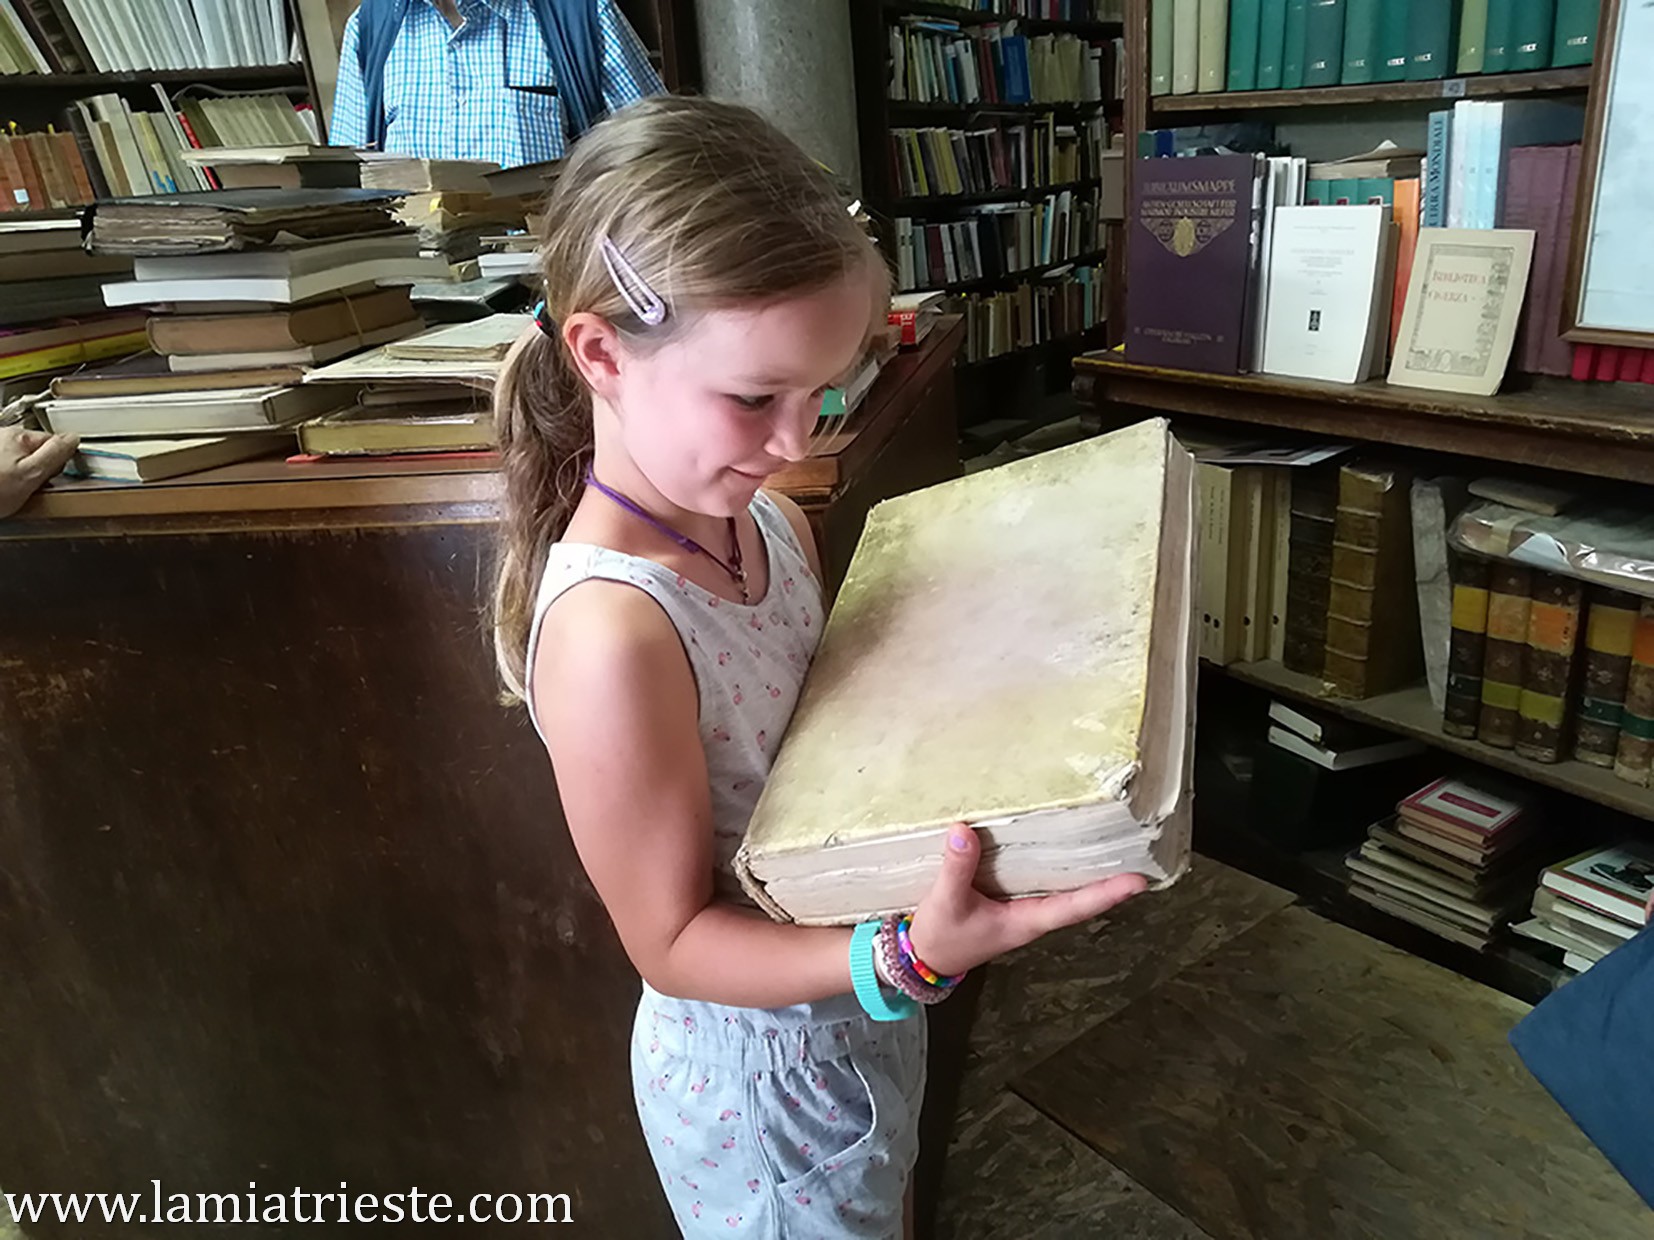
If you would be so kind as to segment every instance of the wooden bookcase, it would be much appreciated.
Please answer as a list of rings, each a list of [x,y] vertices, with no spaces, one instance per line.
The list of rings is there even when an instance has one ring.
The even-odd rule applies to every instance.
[[[1134,365],[1118,353],[1091,352],[1075,359],[1073,389],[1078,401],[1105,427],[1154,413],[1234,428],[1296,432],[1436,456],[1445,471],[1512,466],[1537,468],[1646,488],[1647,503],[1654,507],[1654,387],[1513,376],[1500,394],[1486,398],[1391,386],[1381,380],[1347,386],[1260,374],[1219,375]],[[1583,67],[1355,86],[1154,96],[1149,94],[1149,0],[1127,0],[1124,32],[1129,68],[1124,113],[1125,133],[1231,120],[1313,121],[1335,106],[1342,121],[1373,105],[1389,120],[1410,106],[1422,114],[1466,97],[1588,96],[1592,69]],[[1447,737],[1423,684],[1363,700],[1337,699],[1320,680],[1268,662],[1202,668],[1239,692],[1256,691],[1301,702],[1425,744],[1458,758],[1654,824],[1654,792],[1576,760],[1544,765],[1478,742]],[[1290,853],[1246,840],[1227,856],[1297,890],[1321,912],[1533,1001],[1567,976],[1518,937],[1482,953],[1459,947],[1359,902],[1346,893],[1340,856]],[[1118,250],[1122,298],[1125,251],[1132,243],[1129,223]],[[1127,158],[1128,201],[1137,161]],[[1124,337],[1123,305],[1113,335]]]
[[[890,100],[888,28],[902,17],[928,17],[955,21],[967,26],[1015,20],[1023,34],[1066,33],[1093,40],[1120,38],[1125,29],[1120,22],[1052,21],[976,12],[921,0],[852,0],[850,8],[863,200],[888,255],[895,257],[894,219],[905,216],[927,223],[959,219],[961,208],[990,203],[1032,202],[1063,190],[1088,191],[1100,184],[1100,178],[977,194],[902,197],[891,174],[890,130],[930,126],[967,127],[978,122],[1053,114],[1068,120],[1107,116],[1111,133],[1121,131],[1125,100],[1018,104],[957,104]],[[1077,336],[1061,337],[965,365],[977,371],[1020,359],[1048,361],[1108,343],[1119,302],[1118,223],[1105,221],[1100,226],[1101,245],[1090,252],[1003,275],[928,286],[949,293],[980,293],[1010,289],[1068,264],[1105,263],[1107,319]]]

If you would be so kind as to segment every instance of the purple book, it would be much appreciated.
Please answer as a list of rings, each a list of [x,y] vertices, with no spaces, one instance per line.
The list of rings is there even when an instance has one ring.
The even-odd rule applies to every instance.
[[[1254,189],[1259,161],[1251,154],[1147,159],[1137,161],[1127,243],[1127,361],[1149,365],[1217,373],[1239,373],[1250,281]]]
[[[1535,231],[1534,259],[1512,362],[1514,368],[1531,373],[1547,373],[1544,358],[1546,342],[1559,334],[1554,312],[1560,311],[1560,296],[1553,297],[1555,276],[1566,273],[1555,262],[1555,247],[1567,247],[1569,239],[1561,234],[1560,223],[1570,148],[1561,146],[1513,147],[1507,158],[1506,190],[1500,206],[1500,227]]]

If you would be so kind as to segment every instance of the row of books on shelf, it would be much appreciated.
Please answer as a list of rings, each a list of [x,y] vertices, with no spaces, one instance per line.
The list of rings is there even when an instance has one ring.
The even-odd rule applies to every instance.
[[[1072,34],[1021,35],[1014,19],[1001,24],[967,26],[945,19],[903,18],[889,28],[888,96],[891,100],[917,103],[1002,104],[1097,102],[1122,98],[1125,60],[1122,39],[1091,41]]]
[[[968,210],[960,219],[929,224],[902,216],[893,220],[897,265],[897,287],[903,292],[983,279],[998,278],[1094,253],[1101,247],[1100,190],[1083,191],[1062,190],[1035,203],[988,204]]]
[[[1052,21],[1087,22],[1122,21],[1124,16],[1124,0],[932,0],[931,7],[955,8],[970,14],[1028,18]]]
[[[1151,95],[1286,89],[1441,79],[1448,76],[1504,73],[1589,64],[1593,56],[1600,0],[1476,0],[1462,5],[1441,0],[1151,0]]]
[[[135,3],[112,0],[0,0],[0,73],[21,74],[79,73],[227,68],[279,65],[300,59],[285,3],[268,0],[145,0]]]
[[[948,311],[961,314],[965,320],[964,362],[978,362],[1053,341],[1076,337],[1103,322],[1107,312],[1107,285],[1102,265],[1080,265],[1057,268],[1011,290],[951,297],[947,302]]]
[[[125,197],[213,188],[215,183],[201,165],[190,160],[186,153],[205,147],[263,147],[318,141],[310,108],[296,108],[285,97],[268,94],[185,99],[176,108],[157,85],[158,111],[139,110],[118,95],[105,94],[74,101],[63,114],[67,130],[11,135],[0,147],[0,211],[35,211],[85,205],[99,198]]]
[[[1130,252],[1128,360],[1154,365],[1222,373],[1259,372],[1349,384],[1385,374],[1395,384],[1487,395],[1498,391],[1511,360],[1523,372],[1569,376],[1573,352],[1560,333],[1577,167],[1579,109],[1534,100],[1478,105],[1474,130],[1456,110],[1440,113],[1452,141],[1433,157],[1387,145],[1346,160],[1311,165],[1292,156],[1222,155],[1140,161],[1132,213],[1141,226]],[[1512,145],[1522,140],[1563,145]]]
[[[1101,117],[1078,123],[1060,123],[1054,115],[1049,115],[1025,122],[994,124],[968,130],[948,127],[894,128],[889,133],[892,184],[902,197],[916,197],[979,194],[1099,179],[1111,143],[1107,122]]]
[[[1442,730],[1447,734],[1505,748],[1536,761],[1552,763],[1567,757],[1612,770],[1621,778],[1644,787],[1650,782],[1654,743],[1654,601],[1521,564],[1462,555],[1453,559],[1453,604]]]

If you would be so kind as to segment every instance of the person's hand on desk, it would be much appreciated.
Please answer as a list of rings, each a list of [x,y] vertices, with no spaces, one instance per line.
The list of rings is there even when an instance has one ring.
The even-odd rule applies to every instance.
[[[15,513],[39,487],[62,470],[78,447],[78,437],[54,435],[11,426],[0,428],[0,520]]]

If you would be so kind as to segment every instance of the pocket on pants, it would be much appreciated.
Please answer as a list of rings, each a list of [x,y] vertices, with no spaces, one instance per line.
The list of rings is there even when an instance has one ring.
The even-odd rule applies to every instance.
[[[778,1184],[783,1186],[856,1156],[876,1140],[881,1120],[881,1107],[874,1079],[851,1054],[827,1062],[802,1064],[794,1070],[767,1073],[753,1082],[760,1146]]]

